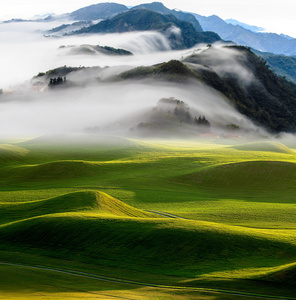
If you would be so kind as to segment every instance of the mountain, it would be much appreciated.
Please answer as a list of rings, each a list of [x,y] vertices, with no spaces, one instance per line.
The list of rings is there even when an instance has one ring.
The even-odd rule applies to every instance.
[[[266,30],[264,28],[251,25],[249,25],[245,23],[240,22],[234,19],[226,19],[225,21],[226,23],[234,25],[234,26],[239,25],[239,26],[251,31],[256,32],[262,32]]]
[[[292,55],[296,55],[296,39],[287,38],[284,36],[273,33],[259,33],[253,32],[242,27],[241,26],[229,24],[217,16],[215,15],[207,17],[202,16],[197,14],[194,14],[204,30],[209,31],[213,31],[220,35],[222,39],[235,42],[235,43],[253,48],[263,52],[269,52],[277,54],[282,54],[290,56]]]
[[[181,11],[171,10],[164,6],[162,3],[158,2],[154,2],[152,3],[142,4],[134,7],[131,9],[139,9],[143,8],[151,10],[160,13],[164,15],[172,15],[176,17],[177,19],[191,23],[197,31],[202,32],[203,30],[201,26],[197,20],[193,15],[189,13],[185,13]]]
[[[191,23],[182,21],[171,15],[165,15],[145,9],[133,9],[126,12],[122,13],[109,20],[105,20],[95,25],[87,27],[73,33],[74,34],[110,33],[118,33],[136,31],[157,31],[165,35],[170,40],[172,49],[181,49],[190,48],[199,43],[212,43],[221,40],[219,36],[212,32],[198,32]]]
[[[50,35],[55,36],[61,36],[81,29],[90,26],[94,24],[90,21],[78,21],[71,24],[64,24],[47,31],[46,34],[46,36]]]
[[[248,48],[241,46],[208,46],[192,52],[192,54],[186,57],[181,61],[175,60],[150,66],[133,68],[118,74],[110,77],[98,78],[99,71],[104,69],[98,68],[77,68],[63,67],[38,74],[31,83],[47,85],[52,78],[68,76],[66,81],[59,85],[61,87],[84,86],[89,83],[97,84],[105,81],[112,85],[121,82],[148,80],[150,82],[169,82],[186,90],[196,86],[204,85],[209,93],[214,90],[232,106],[239,112],[257,125],[261,126],[273,133],[286,132],[296,133],[296,85],[282,77],[277,76],[270,68],[265,60],[255,54]],[[210,123],[216,126],[225,126],[229,124],[233,130],[242,126],[242,130],[247,128],[243,125],[245,121],[234,123],[226,116],[221,115],[218,109],[216,120],[212,115],[209,119]],[[159,119],[156,124],[146,119],[142,119],[137,124],[144,123],[138,129],[142,130],[159,128]],[[194,117],[198,117],[200,113],[193,113],[187,109],[184,115],[188,112]],[[203,110],[202,115],[209,117],[207,110]],[[168,124],[167,117],[160,122]],[[75,77],[75,83],[70,80]],[[198,96],[196,101],[200,101]],[[177,123],[173,120],[173,124]]]
[[[77,20],[89,21],[101,19],[108,19],[118,14],[128,10],[126,6],[121,4],[113,3],[107,2],[109,3],[100,3],[92,5],[76,10],[69,14],[69,15],[72,19]]]
[[[188,80],[192,81],[200,81],[223,94],[236,109],[255,123],[264,127],[271,132],[296,132],[296,85],[276,75],[268,66],[265,60],[255,55],[250,49],[240,46],[227,46],[222,48],[216,47],[211,47],[199,53],[194,54],[184,59],[183,62],[177,61],[173,61],[149,67],[140,67],[123,73],[118,77],[123,80],[150,79],[170,81],[185,84]]]

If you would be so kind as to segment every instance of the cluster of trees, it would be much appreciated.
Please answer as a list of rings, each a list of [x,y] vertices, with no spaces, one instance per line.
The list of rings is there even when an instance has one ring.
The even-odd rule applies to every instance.
[[[50,78],[49,86],[54,86],[62,84],[66,82],[66,77],[62,78],[63,77],[58,77],[56,78]]]
[[[199,116],[198,120],[195,116],[194,123],[195,121],[195,124],[199,125],[206,126],[210,127],[210,122],[204,117],[206,116]]]
[[[189,110],[190,109],[188,105],[182,101],[178,100],[177,99],[177,104],[174,110],[174,115],[179,118],[181,122],[183,122],[182,121],[186,123],[193,124],[200,126],[210,127],[210,123],[206,118],[205,116],[200,116],[197,118],[196,116],[193,118]]]

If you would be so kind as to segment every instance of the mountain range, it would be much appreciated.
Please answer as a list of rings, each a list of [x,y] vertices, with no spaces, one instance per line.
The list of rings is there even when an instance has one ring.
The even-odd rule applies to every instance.
[[[157,65],[136,68],[122,73],[114,77],[111,81],[120,81],[146,79],[159,81],[163,80],[171,82],[183,83],[189,81],[200,82],[222,94],[232,106],[255,123],[272,132],[296,132],[295,116],[296,112],[296,85],[286,80],[295,81],[296,75],[296,58],[267,52],[268,46],[278,51],[292,53],[296,47],[296,40],[275,34],[255,32],[237,25],[227,23],[217,16],[204,17],[196,14],[191,14],[168,9],[163,4],[155,2],[150,4],[144,4],[131,8],[115,3],[103,3],[83,8],[67,15],[76,21],[73,23],[83,27],[66,35],[72,35],[104,33],[119,33],[135,31],[157,31],[162,34],[168,39],[173,50],[191,48],[200,43],[206,44],[206,48],[179,61],[171,61]],[[77,53],[86,52],[91,53],[109,50],[114,53],[119,49],[110,48],[106,49],[97,46],[85,45],[74,49]],[[224,40],[233,41],[249,47],[239,46],[217,46],[212,44],[221,40],[219,33]],[[53,33],[66,29],[66,25],[52,30]],[[249,45],[255,44],[253,52]],[[104,19],[97,23],[98,18]],[[71,83],[66,83],[71,88]],[[275,73],[284,77],[278,77]],[[256,31],[260,29],[252,28]]]
[[[185,12],[169,9],[159,2],[154,2],[140,5],[130,8],[121,4],[113,3],[101,3],[85,7],[63,16],[76,21],[77,26],[77,20],[87,22],[98,20],[105,20],[114,18],[116,15],[136,9],[146,9],[165,15],[172,15],[179,20],[191,23],[198,32],[207,31],[215,32],[218,35],[225,41],[231,41],[239,45],[247,46],[262,52],[266,52],[283,55],[290,56],[296,55],[296,39],[286,35],[273,33],[263,32],[264,28],[259,27],[246,24],[233,19],[224,20],[215,15],[207,17],[194,13]],[[60,29],[56,29],[50,33],[56,33],[60,30],[64,30],[66,32],[74,32],[81,29],[87,32],[87,27],[92,25],[87,23],[79,28],[73,28],[73,24],[65,24]],[[109,33],[112,29],[108,29]],[[68,26],[67,30],[64,29]]]
[[[105,79],[103,81],[113,84],[120,82],[134,82],[146,80],[157,82],[169,82],[184,89],[201,84],[221,94],[227,102],[242,114],[246,116],[254,123],[273,133],[286,132],[296,132],[296,122],[295,118],[296,110],[296,85],[277,75],[269,68],[265,60],[256,55],[248,48],[241,46],[209,46],[204,49],[196,53],[192,53],[181,61],[175,60],[155,65],[130,69],[119,74]],[[77,72],[76,79],[81,73],[81,68],[68,68],[63,67],[40,74],[33,80],[46,83],[52,75],[62,77]],[[219,123],[219,121],[210,119],[211,124]],[[102,83],[102,80],[94,79],[98,84]],[[67,80],[68,87],[72,86],[70,80]],[[80,84],[85,86],[85,81]],[[81,74],[81,82],[84,78]],[[239,124],[233,124],[234,128]]]
[[[45,18],[36,21],[46,21],[66,19],[76,21],[85,21],[89,22],[94,21],[110,19],[121,13],[136,9],[145,8],[164,15],[173,15],[179,20],[185,21],[191,23],[198,32],[207,31],[211,31],[216,33],[224,40],[233,42],[239,45],[247,46],[262,52],[269,52],[275,54],[280,54],[290,56],[296,55],[296,39],[286,35],[273,33],[263,32],[263,28],[243,23],[233,19],[224,20],[215,15],[207,17],[194,13],[168,9],[161,2],[156,2],[143,4],[130,8],[122,4],[105,2],[87,6],[67,14],[59,15],[50,15]],[[70,24],[65,24],[59,29],[53,31],[56,35],[59,30],[63,30],[69,33],[82,28],[83,26],[77,29]],[[5,22],[23,22],[29,20],[13,19]],[[90,24],[85,24],[86,28]],[[69,26],[67,31],[64,29]]]
[[[136,9],[132,9],[126,12],[119,14],[112,18],[107,20],[104,20],[94,25],[86,27],[72,33],[72,35],[82,34],[103,33],[118,33],[136,31],[157,31],[163,34],[167,37],[171,44],[172,49],[183,49],[190,48],[199,43],[213,43],[221,40],[219,36],[213,32],[200,32],[195,29],[192,23],[178,19],[172,15],[164,15],[145,8],[140,8]]]
[[[215,15],[210,16],[206,17],[196,14],[194,15],[200,23],[203,29],[216,32],[222,39],[235,42],[237,44],[247,46],[253,48],[262,52],[270,52],[276,54],[282,54],[290,56],[292,55],[296,55],[296,40],[289,37],[283,35],[279,35],[275,33],[257,32],[252,31],[242,27],[242,26],[230,24],[225,21],[219,17]]]

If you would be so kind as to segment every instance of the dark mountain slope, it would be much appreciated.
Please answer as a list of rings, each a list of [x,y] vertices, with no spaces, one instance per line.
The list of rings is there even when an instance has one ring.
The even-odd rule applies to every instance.
[[[257,50],[252,50],[255,54],[261,57],[265,60],[266,60],[268,64],[273,71],[280,76],[286,77],[286,79],[296,84],[296,57],[287,56],[283,55],[277,55],[272,53],[266,52],[261,52]]]
[[[198,43],[212,43],[221,39],[217,34],[210,32],[197,32],[191,23],[179,20],[175,17],[171,15],[164,15],[145,9],[135,9],[118,15],[111,19],[103,21],[97,24],[80,30],[72,34],[111,33],[119,32],[117,33],[136,31],[157,31],[167,36],[171,43],[172,49],[183,49],[192,47]]]
[[[124,5],[113,3],[107,2],[109,3],[100,3],[82,8],[70,13],[70,17],[75,20],[81,20],[88,21],[102,19],[107,19],[112,17],[119,13],[121,13],[128,10],[128,8]]]
[[[184,59],[183,63],[178,61],[172,61],[151,67],[141,67],[122,73],[118,78],[133,80],[146,78],[184,83],[188,81],[198,80],[224,94],[237,110],[259,125],[263,126],[268,130],[272,132],[296,132],[296,85],[278,76],[271,70],[263,59],[257,56],[247,48],[238,46],[219,48],[211,47],[200,53],[192,55]],[[227,57],[223,56],[219,57],[225,50],[230,52],[229,56],[234,55],[228,62]],[[233,69],[242,74],[247,73],[250,78],[246,79],[239,76]],[[229,68],[231,60],[233,65]]]
[[[296,121],[295,117],[296,111],[296,85],[276,75],[268,66],[265,60],[257,56],[247,48],[240,46],[231,46],[224,49],[236,50],[239,53],[234,68],[243,68],[239,72],[247,70],[252,78],[245,81],[234,73],[217,71],[220,63],[214,60],[210,61],[217,54],[214,49],[210,48],[199,55],[193,55],[183,61],[202,65],[207,64],[209,68],[204,68],[196,71],[204,82],[223,93],[234,105],[241,113],[245,115],[258,124],[262,125],[273,132],[278,132],[283,131],[292,132],[296,132]]]

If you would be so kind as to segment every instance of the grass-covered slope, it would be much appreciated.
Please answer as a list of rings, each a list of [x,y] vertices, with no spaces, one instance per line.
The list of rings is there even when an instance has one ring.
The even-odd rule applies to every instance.
[[[276,283],[276,282],[281,283],[283,283],[292,286],[295,284],[296,276],[296,263],[292,263],[292,264],[285,265],[278,268],[274,271],[269,272],[266,274],[259,277],[260,280],[269,281]]]
[[[254,192],[259,191],[268,193],[269,191],[276,192],[293,191],[296,180],[296,163],[265,161],[248,161],[244,162],[229,164],[225,164],[213,167],[182,177],[183,182],[187,181],[198,186],[209,189],[215,189],[228,191],[232,191],[234,190],[243,192],[245,190]]]
[[[292,154],[292,155],[296,154],[296,152],[281,143],[277,142],[266,141],[268,142],[255,142],[243,144],[236,145],[231,147],[238,150],[247,151],[266,151],[282,153],[288,154]]]
[[[267,142],[231,145],[223,141],[208,142],[176,140],[122,140],[115,137],[105,142],[90,138],[78,141],[36,139],[18,144],[27,154],[16,161],[8,161],[0,170],[0,261],[65,268],[77,270],[83,265],[83,270],[103,275],[149,283],[164,281],[171,284],[225,289],[279,296],[291,295],[296,291],[292,284],[296,254],[295,217],[296,213],[295,192],[296,157],[291,149],[279,143]],[[128,294],[117,294],[114,287],[110,295],[124,297]],[[75,285],[71,282],[67,287],[75,289]],[[6,291],[0,281],[0,291]],[[55,281],[51,279],[47,285],[53,285]]]
[[[19,146],[8,144],[4,144],[0,145],[0,159],[1,163],[9,163],[13,161],[18,161],[28,155],[29,152],[30,151],[25,148]]]
[[[157,217],[157,215],[150,214],[132,207],[102,192],[88,191],[78,192],[67,194],[61,196],[43,200],[29,202],[13,203],[0,203],[0,209],[3,215],[0,221],[1,224],[18,220],[56,213],[79,212],[87,211],[99,214],[106,214],[125,217]]]
[[[43,216],[3,225],[0,229],[1,250],[12,249],[22,249],[26,252],[31,252],[27,249],[34,248],[35,253],[40,253],[61,258],[74,259],[78,257],[85,262],[94,262],[114,266],[119,266],[132,269],[154,271],[161,274],[191,276],[210,272],[243,268],[249,266],[251,260],[253,268],[259,268],[264,266],[273,267],[286,263],[292,262],[296,254],[296,241],[292,234],[275,236],[267,231],[251,229],[245,229],[213,223],[185,220],[132,218],[100,217],[93,213],[64,213]],[[230,252],[232,262],[229,262]]]

